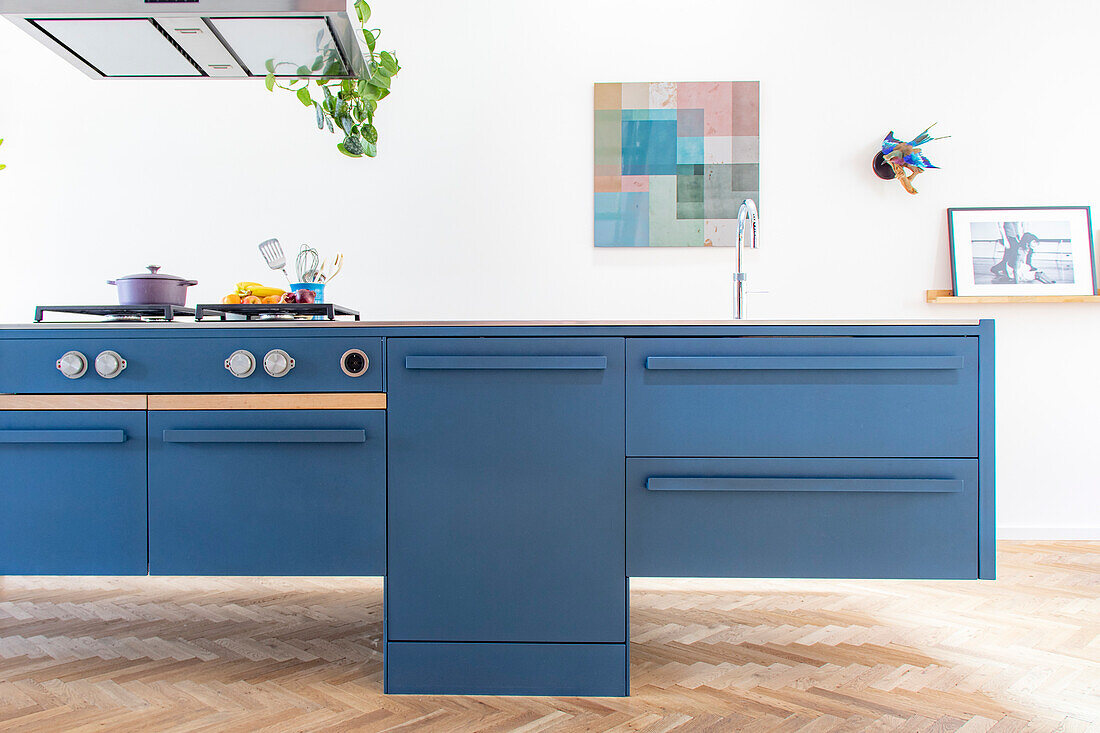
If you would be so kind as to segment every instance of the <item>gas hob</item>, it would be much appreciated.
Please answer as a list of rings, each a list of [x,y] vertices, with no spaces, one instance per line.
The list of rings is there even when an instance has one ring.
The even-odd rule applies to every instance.
[[[326,303],[279,303],[275,304],[201,304],[193,308],[171,305],[86,305],[36,306],[34,323],[44,323],[47,313],[98,316],[106,322],[133,323],[168,323],[179,317],[193,317],[198,322],[206,319],[229,320],[280,320],[288,324],[307,323],[314,319],[335,321],[338,317],[348,317],[356,321],[360,319],[359,312],[339,305]]]
[[[54,313],[99,316],[110,322],[154,322],[161,323],[171,321],[177,316],[196,316],[196,310],[178,305],[64,305],[36,306],[34,320],[35,324],[43,322],[47,313]]]

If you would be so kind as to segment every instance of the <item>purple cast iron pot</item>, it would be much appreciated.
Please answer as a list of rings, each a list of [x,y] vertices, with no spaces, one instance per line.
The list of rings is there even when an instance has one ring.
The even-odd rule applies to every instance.
[[[159,266],[148,266],[149,273],[132,274],[107,282],[117,287],[119,305],[171,305],[184,306],[186,301],[187,288],[197,284],[197,281],[184,279],[179,277],[165,274],[158,274]]]

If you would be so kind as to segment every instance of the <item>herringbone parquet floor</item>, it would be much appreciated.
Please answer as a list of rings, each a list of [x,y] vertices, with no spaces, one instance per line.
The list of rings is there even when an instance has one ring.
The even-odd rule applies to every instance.
[[[1100,543],[1001,543],[998,582],[833,581],[633,581],[632,586],[632,698],[385,697],[381,693],[381,580],[274,578],[0,578],[0,729],[7,731],[525,731],[943,731],[1100,731]]]

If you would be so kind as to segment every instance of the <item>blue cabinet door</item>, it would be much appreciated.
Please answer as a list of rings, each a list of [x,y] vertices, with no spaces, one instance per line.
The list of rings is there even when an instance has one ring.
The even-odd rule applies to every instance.
[[[147,572],[146,477],[146,416],[144,411],[0,411],[0,574],[76,574],[143,575]]]
[[[628,540],[628,569],[630,576],[694,577],[977,578],[978,460],[971,459],[736,459],[629,459],[627,463]]]
[[[978,414],[978,378],[977,337],[878,337],[772,338],[738,337],[732,338],[629,339],[627,349],[627,454],[638,457],[800,457],[804,456],[977,458]]]
[[[623,340],[602,338],[439,338],[386,340],[389,437],[387,636],[389,641],[475,642],[626,642]]]
[[[309,410],[150,411],[149,415],[149,499],[150,573],[166,575],[381,575],[385,573],[385,412],[379,411]]]

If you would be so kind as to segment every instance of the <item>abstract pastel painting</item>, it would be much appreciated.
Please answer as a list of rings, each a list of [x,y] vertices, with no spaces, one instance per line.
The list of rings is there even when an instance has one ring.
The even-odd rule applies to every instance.
[[[731,246],[736,244],[737,213],[743,199],[750,198],[759,206],[759,82],[755,81],[717,82],[595,83],[594,235],[596,247],[686,247]]]

